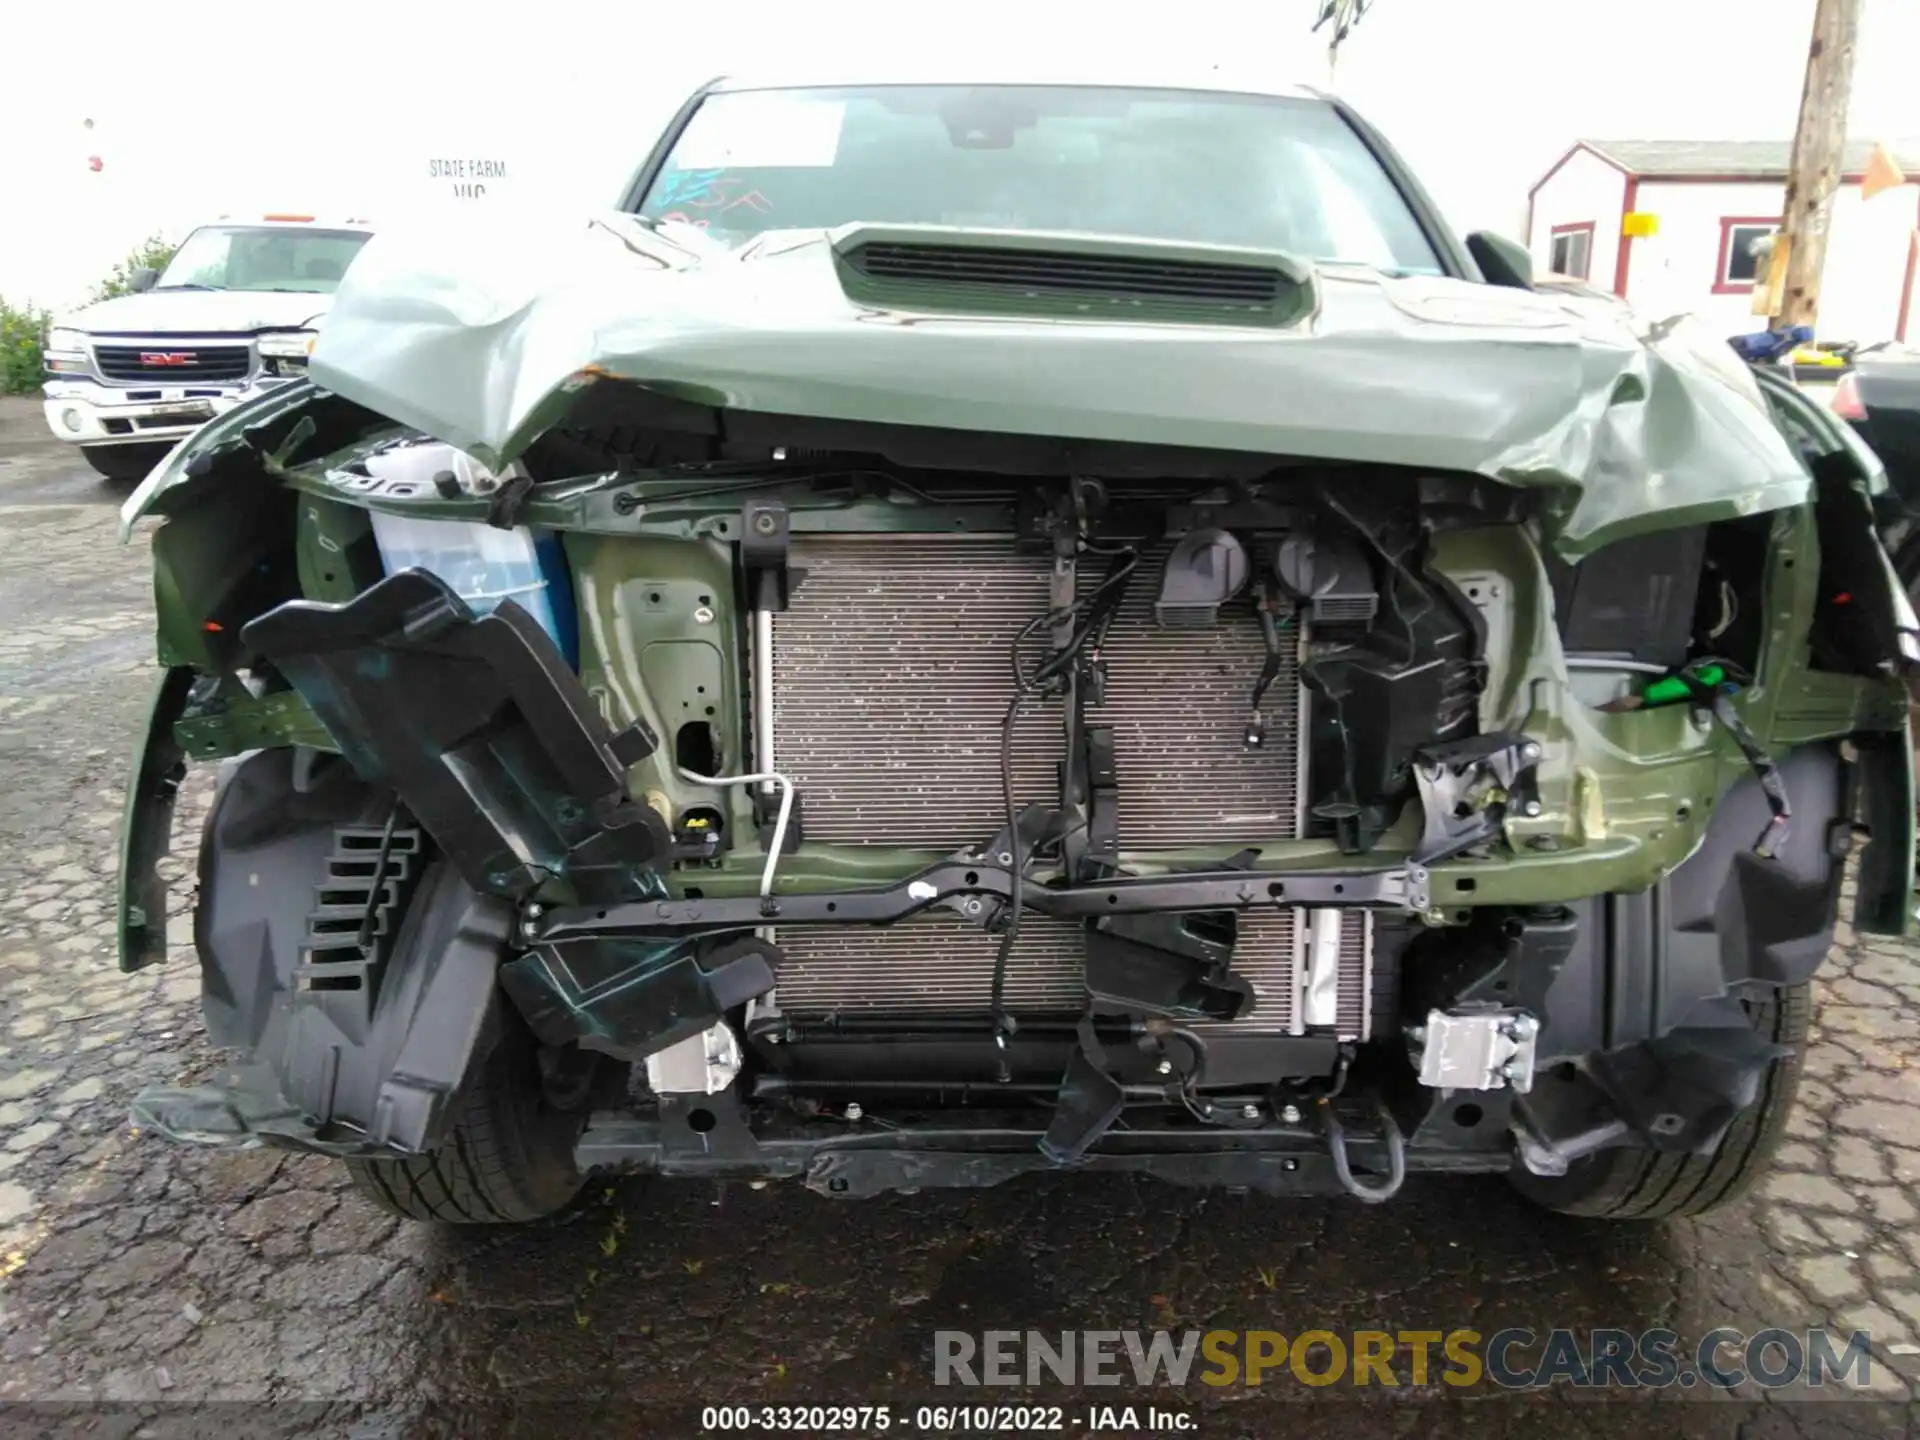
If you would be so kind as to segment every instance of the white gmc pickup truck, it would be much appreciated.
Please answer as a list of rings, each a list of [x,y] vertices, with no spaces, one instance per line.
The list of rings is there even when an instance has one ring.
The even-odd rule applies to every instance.
[[[46,343],[45,413],[55,436],[75,444],[98,472],[113,479],[138,479],[203,422],[266,389],[303,373],[315,335],[347,266],[372,232],[365,221],[322,222],[311,216],[269,215],[255,221],[223,220],[192,231],[162,272],[136,271],[133,293],[102,301],[55,321]]]

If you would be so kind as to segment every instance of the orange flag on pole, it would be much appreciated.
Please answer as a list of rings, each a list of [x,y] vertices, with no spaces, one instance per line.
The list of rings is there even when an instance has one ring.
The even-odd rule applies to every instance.
[[[1862,182],[1862,200],[1869,200],[1882,191],[1897,188],[1906,183],[1906,177],[1885,144],[1875,144],[1865,169]]]

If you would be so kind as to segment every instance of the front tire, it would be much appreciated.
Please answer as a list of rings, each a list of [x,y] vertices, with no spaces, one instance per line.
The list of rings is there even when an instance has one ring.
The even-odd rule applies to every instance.
[[[97,473],[108,480],[125,483],[138,483],[171,451],[169,445],[135,444],[131,445],[84,445],[80,447],[82,455]]]
[[[1511,1179],[1520,1192],[1545,1207],[1565,1214],[1595,1218],[1644,1220],[1700,1215],[1735,1202],[1768,1172],[1794,1106],[1811,1014],[1811,986],[1803,984],[1779,988],[1761,999],[1745,1001],[1749,1022],[1765,1040],[1792,1047],[1792,1054],[1773,1062],[1754,1103],[1737,1115],[1714,1150],[1708,1155],[1657,1153],[1630,1147],[1606,1151],[1573,1163],[1565,1176],[1547,1177],[1516,1170]]]
[[[432,1153],[401,1158],[344,1161],[357,1189],[380,1208],[411,1220],[455,1226],[526,1223],[561,1213],[576,1200],[586,1181],[574,1163],[574,1146],[586,1123],[589,1087],[578,1087],[564,1104],[557,1104],[542,1074],[537,1044],[518,1016],[503,1006],[504,1033],[468,1085],[445,1141]]]

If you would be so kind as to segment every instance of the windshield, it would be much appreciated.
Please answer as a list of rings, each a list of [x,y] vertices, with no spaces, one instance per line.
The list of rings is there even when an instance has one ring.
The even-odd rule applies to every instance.
[[[369,236],[363,232],[265,226],[220,226],[200,228],[189,235],[166,267],[155,288],[202,288],[222,290],[333,293],[350,262]]]
[[[685,220],[734,245],[769,229],[830,228],[849,222],[916,223],[1018,230],[1066,230],[1284,250],[1314,261],[1359,264],[1405,273],[1440,273],[1442,267],[1407,204],[1373,154],[1334,108],[1324,101],[1162,90],[1012,86],[884,86],[727,92],[707,96],[676,141],[639,207],[650,218]]]

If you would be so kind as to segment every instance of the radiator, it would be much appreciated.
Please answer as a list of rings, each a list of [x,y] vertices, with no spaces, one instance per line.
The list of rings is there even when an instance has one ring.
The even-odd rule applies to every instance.
[[[999,938],[942,912],[883,928],[852,926],[788,926],[776,932],[785,956],[776,976],[777,1005],[786,1015],[807,1018],[872,1015],[989,1016],[992,974]],[[1343,1039],[1365,1039],[1370,1029],[1372,918],[1363,911],[1344,912],[1338,970],[1338,1004],[1334,1024],[1309,1026],[1300,1000],[1307,984],[1307,929],[1297,909],[1256,910],[1239,916],[1233,970],[1254,989],[1255,1006],[1231,1024],[1199,1027],[1243,1034],[1334,1034]],[[1086,1001],[1081,968],[1084,948],[1080,923],[1027,914],[1007,967],[1005,991],[1008,1012],[1025,1017],[1078,1017]]]
[[[789,564],[805,575],[773,627],[773,747],[775,764],[802,793],[806,841],[954,850],[989,840],[1007,820],[1000,782],[1001,725],[1013,688],[1008,648],[1018,631],[1049,608],[1049,557],[1017,553],[1008,537],[890,536],[794,537]],[[1104,704],[1088,709],[1087,722],[1114,730],[1121,848],[1213,847],[1298,836],[1302,782],[1299,659],[1293,638],[1266,704],[1266,745],[1251,751],[1242,741],[1252,687],[1267,657],[1258,622],[1243,598],[1209,630],[1165,631],[1154,622],[1163,547],[1145,553],[1101,653],[1109,676]],[[777,1005],[791,1015],[987,1015],[997,938],[942,912],[887,927],[781,927]],[[1256,1006],[1230,1027],[1237,1033],[1305,1033],[1306,927],[1292,908],[1242,915],[1234,967],[1255,988]],[[1084,1007],[1081,926],[1027,914],[1007,971],[1007,1008],[1017,1015],[1077,1016]],[[1012,769],[1016,802],[1057,805],[1063,729],[1058,703],[1031,705],[1015,729]],[[1367,1032],[1371,950],[1370,917],[1353,911],[1343,919],[1337,1023],[1313,1029],[1359,1039]],[[1105,561],[1086,561],[1079,580],[1083,594],[1105,578]]]
[[[774,755],[805,798],[805,834],[816,841],[952,850],[985,842],[1006,824],[999,765],[1002,720],[1013,693],[1009,647],[1019,629],[1049,608],[1049,558],[1016,553],[1010,539],[989,537],[796,537],[789,563],[806,574],[788,610],[774,617]],[[1238,601],[1213,629],[1167,632],[1153,620],[1163,549],[1144,556],[1102,653],[1108,672],[1106,704],[1088,709],[1087,723],[1113,728],[1119,781],[1119,838],[1123,850],[1231,844],[1298,836],[1301,781],[1298,656],[1294,646],[1268,696],[1266,745],[1250,751],[1242,740],[1252,688],[1267,655],[1250,603]],[[1012,765],[1016,802],[1058,804],[1063,719],[1058,704],[1034,704],[1016,726]],[[1104,561],[1082,565],[1082,592],[1104,578]]]

